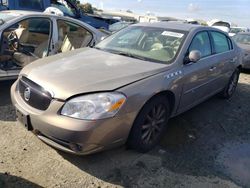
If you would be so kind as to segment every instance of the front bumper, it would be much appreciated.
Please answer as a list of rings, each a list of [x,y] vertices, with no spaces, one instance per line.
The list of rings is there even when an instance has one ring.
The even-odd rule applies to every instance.
[[[43,111],[36,109],[28,105],[21,97],[17,89],[17,80],[13,85],[11,89],[11,96],[12,102],[18,112],[22,114],[28,118],[28,128],[34,132],[37,136],[40,139],[49,145],[63,151],[75,154],[83,155],[93,153],[115,147],[124,144],[126,141],[135,116],[135,114],[131,113],[120,113],[116,116],[112,118],[102,120],[92,121],[81,120],[67,117],[60,115],[59,111],[64,104],[64,102],[57,100],[52,100],[51,104],[47,110]],[[19,120],[19,124],[22,124]]]

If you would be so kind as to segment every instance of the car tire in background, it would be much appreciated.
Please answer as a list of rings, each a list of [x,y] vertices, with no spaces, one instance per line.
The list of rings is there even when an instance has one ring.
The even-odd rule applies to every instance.
[[[220,94],[221,97],[225,99],[230,99],[233,95],[236,89],[238,82],[240,73],[240,69],[238,68],[237,68],[232,75],[229,80],[226,86],[222,92]]]
[[[158,95],[149,100],[144,106],[136,118],[133,125],[128,139],[127,144],[129,148],[134,149],[140,152],[146,152],[152,149],[160,140],[165,129],[166,129],[168,120],[170,115],[169,104],[167,97],[166,97],[162,95]]]

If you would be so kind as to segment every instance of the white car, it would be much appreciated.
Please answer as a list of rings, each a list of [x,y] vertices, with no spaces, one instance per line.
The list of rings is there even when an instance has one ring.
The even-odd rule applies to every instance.
[[[36,60],[41,58],[63,52],[65,52],[79,48],[89,46],[93,46],[100,41],[104,34],[91,26],[75,19],[67,17],[54,15],[54,14],[25,11],[0,11],[0,32],[1,36],[0,53],[0,80],[16,79],[21,69],[26,65]]]

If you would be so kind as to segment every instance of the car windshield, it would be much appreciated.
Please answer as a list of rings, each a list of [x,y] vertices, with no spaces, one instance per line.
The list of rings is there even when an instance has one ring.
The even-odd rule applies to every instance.
[[[113,32],[113,31],[117,31],[122,29],[126,27],[132,23],[126,22],[118,22],[116,23],[115,23],[109,26],[109,30]]]
[[[0,15],[0,25],[2,25],[6,22],[16,17],[17,15],[12,14],[5,12],[1,12]]]
[[[124,29],[107,38],[98,44],[95,48],[117,54],[148,61],[158,62],[168,64],[172,62],[177,54],[182,43],[185,37],[185,31],[174,31],[164,28],[153,27],[135,26],[131,26]]]
[[[250,35],[246,34],[238,34],[233,37],[233,38],[236,43],[245,44],[250,45]]]

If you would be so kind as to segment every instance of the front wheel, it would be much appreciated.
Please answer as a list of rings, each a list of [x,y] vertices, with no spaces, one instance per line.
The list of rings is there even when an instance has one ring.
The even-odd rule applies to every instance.
[[[232,76],[230,78],[228,83],[225,88],[221,93],[221,97],[227,99],[231,98],[233,95],[236,89],[238,83],[240,72],[241,71],[237,68],[234,72]]]
[[[141,111],[138,115],[134,123],[129,136],[127,144],[130,148],[134,149],[140,152],[146,152],[150,150],[158,143],[162,136],[166,127],[169,117],[169,105],[168,100],[166,97],[162,96],[156,96],[156,97],[152,99],[147,103],[145,105]]]

